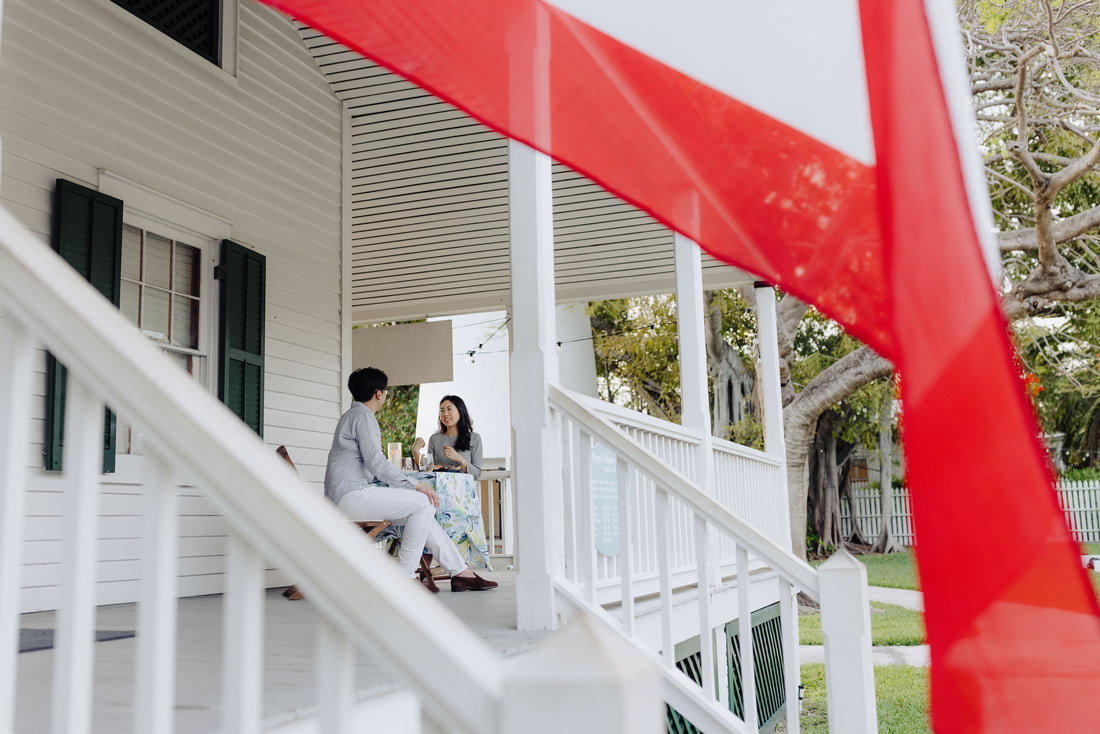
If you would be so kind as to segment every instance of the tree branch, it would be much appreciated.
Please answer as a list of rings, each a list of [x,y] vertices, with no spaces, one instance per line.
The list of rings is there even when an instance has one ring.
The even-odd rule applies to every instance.
[[[1100,226],[1100,206],[1098,206],[1054,223],[1051,228],[1051,234],[1055,243],[1063,243],[1081,235],[1090,230]],[[1001,252],[1018,251],[1033,251],[1038,249],[1039,245],[1035,228],[1024,229],[1001,232],[996,235]]]
[[[1062,170],[1050,177],[1047,189],[1048,195],[1052,198],[1057,195],[1060,191],[1087,173],[1100,162],[1100,140],[1090,141],[1092,145],[1090,149],[1085,155],[1078,159]],[[1065,123],[1066,128],[1078,133],[1087,140],[1086,136],[1073,129],[1072,125]]]
[[[1087,275],[1074,268],[1068,278],[1060,281],[1050,277],[1040,269],[1036,269],[1026,279],[1015,285],[1012,291],[1004,296],[1002,306],[1005,317],[1009,322],[1028,316],[1040,314],[1056,302],[1073,303],[1080,302],[1100,297],[1100,275]]]
[[[853,394],[858,389],[878,378],[890,375],[893,371],[893,365],[866,346],[862,346],[843,357],[825,369],[784,408],[784,425],[790,436],[813,425],[824,411]]]

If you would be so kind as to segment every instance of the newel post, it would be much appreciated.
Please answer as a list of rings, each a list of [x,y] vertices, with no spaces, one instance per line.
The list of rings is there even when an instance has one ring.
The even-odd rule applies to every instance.
[[[634,734],[657,734],[665,732],[665,715],[660,674],[654,663],[623,638],[583,614],[574,618],[535,650],[506,660],[499,731],[527,734],[572,734],[620,732]]]
[[[832,734],[878,734],[874,676],[871,649],[871,629],[866,567],[842,548],[819,568],[821,619],[824,641],[829,729]]]

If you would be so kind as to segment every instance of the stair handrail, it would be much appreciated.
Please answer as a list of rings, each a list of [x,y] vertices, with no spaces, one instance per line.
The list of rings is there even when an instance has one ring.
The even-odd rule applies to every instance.
[[[333,505],[303,483],[241,420],[176,366],[68,264],[4,208],[0,206],[0,305],[3,318],[14,318],[109,405],[124,412],[145,430],[153,450],[177,469],[198,477],[213,503],[242,538],[296,579],[324,617],[355,642],[382,654],[430,705],[468,731],[493,730],[502,697],[503,683],[499,656],[446,608],[405,577],[392,562],[372,550],[368,541]],[[23,491],[23,487],[5,487],[1,491]],[[432,660],[430,668],[414,661]]]
[[[581,426],[601,443],[708,521],[733,536],[735,540],[767,564],[787,582],[818,602],[820,596],[817,571],[807,563],[777,544],[702,490],[699,486],[683,477],[674,469],[650,454],[648,450],[590,408],[565,389],[557,385],[549,385],[550,404]]]

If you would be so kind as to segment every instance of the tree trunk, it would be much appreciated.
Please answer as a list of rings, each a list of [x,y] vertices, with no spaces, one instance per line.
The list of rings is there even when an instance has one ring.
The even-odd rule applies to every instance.
[[[852,456],[856,448],[854,444],[846,444],[846,455],[842,465],[840,483],[840,492],[846,497],[851,529],[846,540],[848,544],[864,547],[870,545],[862,532],[857,513],[857,509],[851,485]]]
[[[786,447],[788,502],[793,553],[806,559],[807,506],[809,490],[808,456],[813,440],[818,417],[827,409],[875,379],[891,374],[892,365],[866,347],[861,347],[842,358],[821,373],[784,407],[784,428]]]
[[[738,425],[745,417],[744,397],[751,393],[754,380],[746,368],[738,352],[722,336],[723,325],[720,299],[715,291],[705,291],[704,296],[704,306],[707,314],[705,334],[708,371],[714,385],[714,400],[712,408],[712,434],[721,438],[727,438],[731,427]]]
[[[840,522],[837,452],[837,438],[830,429],[824,441],[825,450],[823,466],[821,466],[822,480],[824,517],[821,527],[821,542],[825,549],[839,547],[842,542]]]
[[[893,399],[887,399],[881,413],[878,446],[881,464],[880,475],[880,499],[881,509],[879,534],[871,551],[878,553],[893,553],[901,550],[892,533],[891,522],[893,513],[894,495],[892,483],[893,453],[892,427],[893,421]]]

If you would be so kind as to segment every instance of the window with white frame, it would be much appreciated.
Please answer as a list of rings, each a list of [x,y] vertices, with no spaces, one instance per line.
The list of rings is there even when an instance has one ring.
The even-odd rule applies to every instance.
[[[202,314],[201,249],[196,247],[126,223],[123,229],[123,244],[120,297],[120,309],[151,340],[163,346],[165,352],[188,372],[194,374],[197,360],[205,356],[200,350],[200,318]]]
[[[120,310],[152,341],[161,347],[165,354],[202,384],[209,386],[209,357],[208,312],[211,300],[204,283],[202,247],[159,233],[153,229],[127,223],[123,226],[120,295]],[[144,454],[140,434],[119,417],[117,453],[124,454]]]

